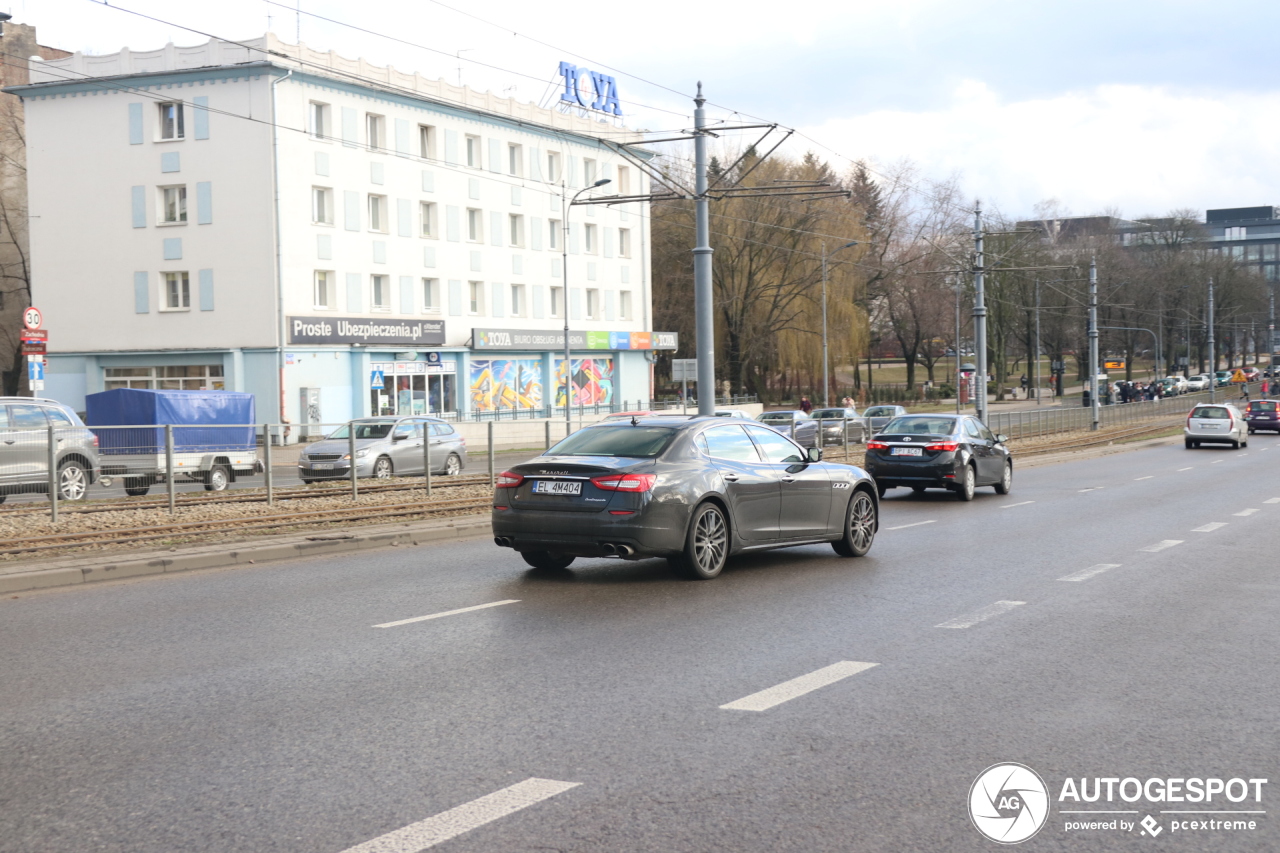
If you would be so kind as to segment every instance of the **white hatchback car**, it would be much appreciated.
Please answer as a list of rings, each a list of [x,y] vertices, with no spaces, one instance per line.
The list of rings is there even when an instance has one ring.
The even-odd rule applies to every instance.
[[[1236,449],[1248,445],[1247,423],[1239,410],[1230,403],[1197,405],[1189,414],[1184,432],[1186,449],[1198,448],[1203,443],[1225,443]]]

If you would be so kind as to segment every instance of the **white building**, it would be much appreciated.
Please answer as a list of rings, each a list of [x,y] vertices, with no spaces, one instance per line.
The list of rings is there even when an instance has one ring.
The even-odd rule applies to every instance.
[[[645,194],[647,176],[615,146],[640,139],[591,112],[549,110],[277,41],[272,34],[243,46],[217,41],[194,47],[32,62],[30,85],[16,87],[26,106],[34,300],[50,333],[46,394],[80,408],[86,394],[115,387],[222,388],[255,393],[259,420],[333,422],[367,414],[402,412],[470,413],[563,403],[562,327],[567,309],[574,349],[574,403],[618,402],[650,397],[650,347],[675,348],[674,335],[651,335],[648,204],[575,205],[564,230],[563,199],[604,177],[612,183],[580,196]],[[568,292],[561,258],[567,232]]]

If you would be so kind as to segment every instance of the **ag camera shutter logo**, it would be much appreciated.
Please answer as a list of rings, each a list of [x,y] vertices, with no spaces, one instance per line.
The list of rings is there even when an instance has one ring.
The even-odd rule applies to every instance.
[[[1022,764],[1007,762],[993,765],[982,772],[975,780],[970,790],[968,807],[971,820],[978,831],[992,841],[1003,844],[1015,844],[1030,839],[1045,825],[1049,811],[1049,798],[1046,784],[1035,771]]]

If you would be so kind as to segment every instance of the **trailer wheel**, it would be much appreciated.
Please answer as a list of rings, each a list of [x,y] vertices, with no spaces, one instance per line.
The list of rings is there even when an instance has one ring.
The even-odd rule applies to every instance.
[[[127,495],[132,496],[142,496],[147,494],[150,487],[150,483],[146,478],[138,477],[126,477],[124,480],[124,489]]]
[[[222,491],[227,489],[231,479],[229,469],[223,465],[214,465],[206,475],[204,487],[206,491]]]

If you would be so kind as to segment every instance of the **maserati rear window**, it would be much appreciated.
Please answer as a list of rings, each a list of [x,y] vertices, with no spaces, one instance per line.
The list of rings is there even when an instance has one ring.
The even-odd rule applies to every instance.
[[[670,443],[675,434],[674,429],[626,425],[588,428],[571,435],[545,452],[545,456],[608,456],[650,458],[660,455]]]

